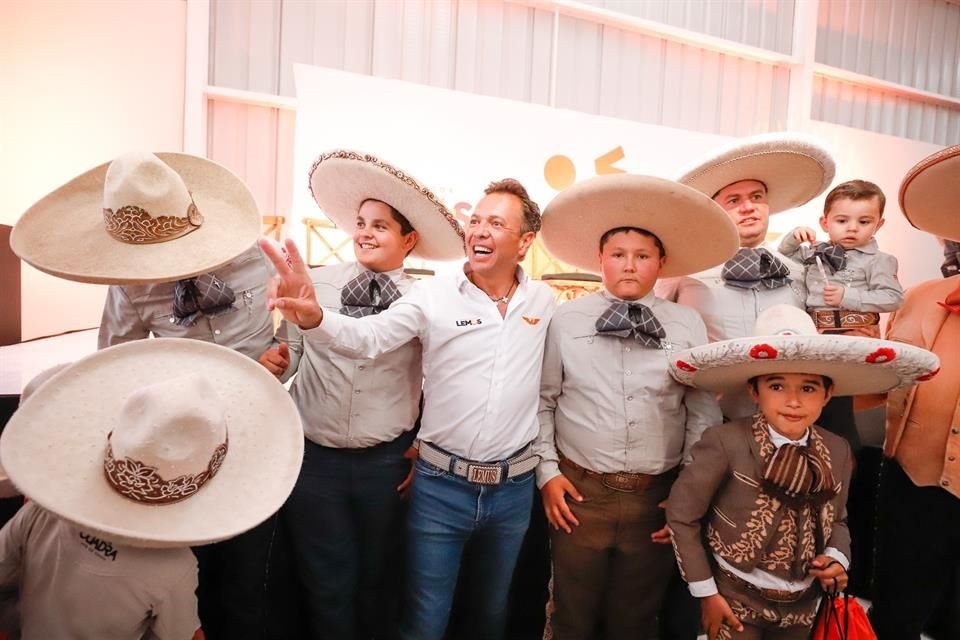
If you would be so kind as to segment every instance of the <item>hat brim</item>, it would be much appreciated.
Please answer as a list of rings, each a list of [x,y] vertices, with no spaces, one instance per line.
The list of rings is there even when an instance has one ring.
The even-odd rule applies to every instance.
[[[182,547],[200,545],[231,538],[259,524],[277,511],[291,493],[299,473],[303,454],[303,432],[298,410],[284,387],[256,362],[229,349],[197,340],[163,338],[137,341],[105,349],[73,364],[44,383],[14,414],[0,437],[0,461],[18,490],[41,506],[83,528],[141,547]],[[210,380],[224,408],[229,440],[228,451],[220,470],[195,494],[179,502],[163,505],[146,505],[119,495],[106,480],[103,463],[108,434],[115,429],[125,401],[135,389],[188,372]],[[203,398],[170,398],[171,402],[205,402]]]
[[[919,229],[949,240],[960,241],[960,144],[942,150],[925,158],[910,170],[901,183],[899,194],[900,207],[910,224]]]
[[[676,352],[669,362],[672,376],[681,383],[715,392],[741,391],[748,380],[756,376],[780,373],[797,373],[818,374],[830,377],[834,383],[833,394],[842,396],[881,393],[933,377],[939,368],[939,358],[928,350],[898,342],[853,336],[813,335],[783,335],[779,336],[760,336],[722,341]]]
[[[548,251],[564,263],[592,273],[599,273],[600,238],[609,230],[625,226],[642,228],[656,235],[663,244],[667,258],[659,277],[679,276],[699,272],[724,262],[735,254],[739,245],[738,233],[728,215],[711,199],[691,188],[670,180],[649,176],[618,174],[594,177],[563,190],[547,205],[542,221],[541,238]]]
[[[204,220],[199,228],[177,239],[151,244],[131,244],[112,238],[105,229],[103,214],[103,187],[109,163],[102,164],[61,186],[30,207],[16,223],[10,237],[11,248],[19,257],[39,270],[64,279],[96,284],[145,284],[177,280],[209,272],[229,262],[251,247],[260,236],[261,220],[255,200],[243,181],[223,166],[204,158],[181,153],[155,153],[158,157],[181,176]]]
[[[465,256],[463,230],[447,207],[427,188],[410,175],[370,155],[347,150],[333,150],[320,155],[311,168],[309,178],[310,190],[318,206],[337,227],[348,233],[352,233],[360,206],[365,200],[372,199],[387,203],[399,211],[410,223],[418,233],[418,241],[411,254],[424,260],[445,261],[460,259]]]
[[[678,181],[698,190],[711,198],[728,185],[745,180],[756,180],[766,184],[769,212],[773,214],[799,207],[821,194],[829,187],[835,175],[835,163],[831,153],[815,138],[799,134],[776,133],[750,137],[721,148],[707,158],[683,173]]]

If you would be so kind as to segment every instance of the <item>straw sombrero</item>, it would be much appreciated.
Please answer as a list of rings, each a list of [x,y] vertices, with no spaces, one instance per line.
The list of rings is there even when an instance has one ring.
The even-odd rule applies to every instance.
[[[44,197],[28,209],[17,222],[10,237],[11,248],[22,260],[51,275],[82,282],[106,284],[143,284],[177,280],[213,271],[248,250],[259,238],[261,221],[255,200],[243,181],[223,166],[209,160],[188,154],[131,152],[84,173]]]
[[[427,188],[407,173],[368,154],[339,149],[322,153],[313,164],[309,176],[310,191],[320,208],[336,226],[349,233],[353,231],[359,207],[365,200],[372,199],[387,203],[399,211],[418,232],[419,239],[411,254],[425,260],[442,261],[464,258],[464,232],[448,208]]]
[[[736,229],[726,212],[708,197],[697,191],[676,182],[657,177],[623,174],[598,176],[584,181],[562,190],[547,206],[542,221],[541,237],[546,248],[561,261],[583,270],[595,273],[599,271],[599,243],[602,235],[611,229],[625,226],[642,228],[656,235],[664,245],[667,259],[660,276],[669,277],[695,273],[722,263],[734,255],[740,245]]]
[[[165,338],[130,342],[99,351],[57,373],[22,404],[7,425],[0,440],[0,461],[16,487],[41,506],[81,527],[139,547],[182,547],[205,544],[233,537],[259,524],[278,510],[293,489],[302,462],[303,436],[298,410],[281,384],[256,362],[229,349],[197,340]]]
[[[819,140],[811,136],[793,133],[774,133],[753,136],[738,140],[713,152],[710,156],[683,172],[678,181],[694,188],[712,198],[726,186],[744,180],[758,180],[767,186],[769,210],[771,214],[798,207],[818,196],[830,186],[835,174],[835,163],[831,153]]]
[[[901,184],[899,194],[900,207],[909,222],[916,228],[950,240],[960,241],[960,144],[942,150],[923,159],[908,172]]]
[[[820,374],[830,377],[834,383],[833,395],[854,395],[880,393],[931,378],[939,369],[939,357],[925,349],[893,341],[843,335],[819,335],[809,314],[791,305],[774,305],[759,314],[753,336],[716,342],[676,352],[670,362],[671,373],[678,382],[715,392],[742,391],[748,380],[756,376],[778,373],[797,373]]]

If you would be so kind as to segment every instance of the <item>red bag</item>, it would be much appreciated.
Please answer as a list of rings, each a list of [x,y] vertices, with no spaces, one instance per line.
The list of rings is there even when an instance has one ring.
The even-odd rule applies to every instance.
[[[822,597],[817,611],[811,636],[811,640],[877,640],[877,636],[869,622],[866,612],[857,600],[847,594],[835,595],[827,593]]]

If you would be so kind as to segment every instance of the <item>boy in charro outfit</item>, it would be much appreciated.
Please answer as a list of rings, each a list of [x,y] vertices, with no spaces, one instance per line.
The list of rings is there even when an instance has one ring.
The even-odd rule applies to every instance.
[[[810,317],[797,308],[783,304],[761,313],[753,337],[725,341],[677,353],[670,365],[677,380],[716,392],[745,385],[759,408],[757,414],[708,429],[692,452],[692,459],[675,483],[668,500],[667,518],[680,570],[693,596],[700,598],[703,623],[709,638],[799,640],[809,637],[820,588],[841,590],[846,588],[850,538],[846,522],[846,502],[853,462],[848,442],[814,424],[831,396],[872,393],[914,383],[938,369],[938,357],[922,348],[864,337],[818,335]]]
[[[862,180],[853,180],[837,185],[826,197],[819,226],[829,235],[829,242],[816,242],[816,232],[808,227],[798,227],[785,235],[779,246],[779,251],[788,257],[803,263],[807,308],[821,333],[846,333],[857,329],[864,335],[879,337],[879,313],[896,311],[903,302],[903,289],[897,278],[897,258],[878,250],[875,234],[884,223],[883,215],[886,199],[881,189],[874,183]]]
[[[605,639],[655,637],[657,614],[674,569],[669,549],[657,543],[667,541],[662,504],[690,447],[707,427],[722,421],[719,407],[711,394],[679,384],[669,376],[669,351],[706,343],[704,324],[692,309],[654,297],[653,286],[658,276],[688,274],[723,262],[737,250],[737,234],[726,214],[706,196],[674,182],[648,176],[600,176],[562,191],[544,213],[543,243],[560,261],[601,274],[605,290],[561,305],[548,329],[541,382],[540,427],[535,449],[541,458],[537,474],[547,519],[551,524],[555,611],[551,624],[557,640],[594,638],[601,628]]]

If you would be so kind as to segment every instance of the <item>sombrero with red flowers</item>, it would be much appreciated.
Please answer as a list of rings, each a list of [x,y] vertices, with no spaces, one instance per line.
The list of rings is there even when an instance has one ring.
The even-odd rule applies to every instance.
[[[753,336],[721,341],[676,352],[670,358],[671,375],[681,383],[715,392],[741,391],[750,379],[757,376],[784,373],[802,373],[823,375],[832,378],[834,395],[859,395],[885,392],[901,386],[907,386],[932,378],[940,368],[939,358],[928,350],[899,342],[848,335],[819,335],[809,315],[799,308],[789,305],[775,305],[759,314]]]

